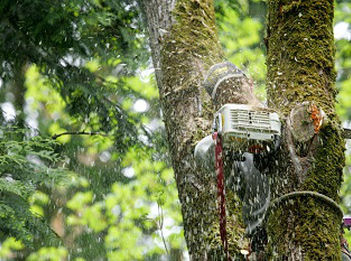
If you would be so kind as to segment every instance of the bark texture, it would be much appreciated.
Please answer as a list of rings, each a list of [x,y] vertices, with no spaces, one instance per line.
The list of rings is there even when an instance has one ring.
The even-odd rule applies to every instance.
[[[205,75],[210,66],[223,61],[223,54],[217,36],[213,0],[146,0],[140,2],[144,11],[149,31],[153,62],[155,67],[170,152],[182,208],[185,236],[191,260],[221,260],[225,259],[219,235],[218,211],[216,205],[216,178],[214,173],[206,173],[199,167],[195,165],[194,150],[196,143],[211,132],[211,127],[214,107],[210,98],[202,86]],[[228,193],[227,197],[229,249],[232,257],[241,259],[240,250],[247,247],[247,241],[244,237],[244,230],[241,219],[241,208],[235,195]],[[232,97],[235,103],[236,97]]]
[[[24,106],[25,102],[24,96],[25,90],[25,74],[27,67],[25,62],[22,62],[16,66],[14,80],[11,87],[12,92],[14,96],[14,104],[16,111],[16,121],[19,128],[24,128],[25,124]]]
[[[267,42],[268,54],[267,58],[268,76],[267,81],[269,105],[280,112],[283,120],[287,120],[285,125],[284,140],[275,170],[271,173],[275,180],[274,184],[277,198],[289,192],[298,191],[315,191],[339,202],[338,192],[342,181],[342,171],[344,164],[344,142],[341,135],[340,124],[334,109],[336,90],[334,84],[336,74],[334,68],[333,7],[333,1],[325,0],[308,0],[304,1],[296,0],[269,0],[269,7]],[[337,208],[320,197],[300,194],[287,200],[282,200],[276,207],[272,208],[268,216],[267,227],[269,238],[267,260],[341,260],[340,251],[340,231],[341,215]],[[318,126],[323,117],[322,110],[326,115],[320,130]],[[312,128],[312,132],[307,129]]]

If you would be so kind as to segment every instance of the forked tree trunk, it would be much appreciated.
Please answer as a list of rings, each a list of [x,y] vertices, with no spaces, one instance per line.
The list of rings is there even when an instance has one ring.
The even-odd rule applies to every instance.
[[[340,260],[339,232],[340,214],[333,201],[338,201],[338,192],[342,179],[342,170],[344,162],[344,149],[339,123],[334,110],[335,94],[334,83],[335,77],[333,35],[332,28],[333,2],[325,0],[287,1],[279,0],[270,0],[269,8],[267,44],[268,52],[268,78],[267,82],[269,105],[280,112],[284,127],[281,151],[277,159],[271,159],[270,172],[275,201],[269,210],[266,221],[269,238],[265,260]],[[192,260],[221,260],[225,259],[218,232],[218,219],[216,205],[216,182],[214,173],[206,173],[196,166],[193,155],[194,147],[199,140],[210,133],[214,107],[209,97],[201,87],[206,72],[211,65],[223,61],[223,56],[217,37],[212,0],[140,0],[146,19],[149,31],[152,54],[168,138],[168,142],[177,184],[183,214],[185,237]],[[240,208],[233,197],[227,205],[229,212],[228,222],[229,244],[230,253],[233,258],[243,258],[238,254],[247,244],[240,218]],[[319,131],[321,117],[321,108],[326,114],[323,125]],[[288,196],[283,195],[295,191],[309,191],[301,194],[297,193]],[[234,103],[238,101],[238,97],[230,97],[230,101]],[[285,121],[292,115],[288,125]]]
[[[284,0],[268,0],[269,9],[267,39],[267,48],[268,52],[267,61],[268,72],[267,83],[269,105],[279,111],[284,120],[290,119],[290,124],[286,122],[284,142],[280,156],[288,160],[279,160],[279,164],[271,174],[276,177],[275,189],[277,193],[276,198],[284,196],[276,200],[276,204],[269,213],[268,224],[270,259],[279,260],[340,260],[340,223],[342,214],[334,203],[339,201],[338,193],[342,180],[342,171],[344,164],[344,142],[341,136],[340,123],[335,113],[335,98],[336,94],[335,83],[333,23],[333,1],[325,0],[288,1]],[[324,123],[319,131],[317,126],[322,115],[318,115],[320,108],[325,112]],[[312,193],[294,193],[289,196],[283,195],[295,191],[310,191],[317,192],[330,198]]]

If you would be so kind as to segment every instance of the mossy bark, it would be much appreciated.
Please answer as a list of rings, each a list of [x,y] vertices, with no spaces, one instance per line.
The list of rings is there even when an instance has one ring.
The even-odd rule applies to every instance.
[[[324,126],[315,132],[308,144],[299,144],[298,140],[288,139],[291,132],[286,124],[284,140],[278,165],[272,172],[276,180],[274,189],[277,197],[292,191],[315,191],[325,195],[337,202],[339,201],[338,193],[342,180],[342,171],[344,164],[344,142],[341,136],[340,124],[335,112],[335,102],[336,90],[334,85],[336,73],[334,68],[333,7],[333,1],[327,0],[270,0],[267,33],[267,60],[268,74],[267,81],[269,106],[274,108],[280,112],[283,120],[287,119],[291,110],[307,101],[325,112],[326,116]],[[305,196],[289,200],[273,210],[268,215],[267,227],[269,239],[269,252],[268,259],[277,260],[341,260],[339,238],[341,217],[336,208],[319,199]],[[285,157],[291,160],[280,160]]]
[[[209,67],[224,60],[223,53],[217,38],[213,0],[168,0],[164,1],[150,0],[141,1],[148,24],[153,59],[167,134],[170,153],[177,183],[179,197],[182,207],[185,236],[191,260],[225,260],[218,227],[219,220],[216,202],[217,193],[215,173],[207,173],[194,164],[194,147],[202,138],[211,133],[214,106],[202,85],[205,75]],[[242,212],[236,196],[230,196],[227,201],[228,217],[229,250],[232,257],[240,256],[240,250],[247,247],[247,240],[244,235],[244,230],[240,216]]]

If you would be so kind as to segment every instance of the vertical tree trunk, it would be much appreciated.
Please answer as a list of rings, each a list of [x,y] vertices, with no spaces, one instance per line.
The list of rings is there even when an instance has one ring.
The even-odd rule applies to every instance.
[[[14,96],[14,105],[16,112],[16,118],[17,126],[21,128],[24,128],[25,124],[25,115],[24,111],[25,97],[25,85],[24,87],[25,81],[25,74],[27,67],[25,62],[24,62],[17,65],[15,70],[14,81],[13,81],[11,90]]]
[[[223,61],[223,54],[217,37],[213,0],[141,0],[149,31],[152,54],[159,90],[171,157],[177,184],[179,197],[182,208],[185,236],[191,260],[221,260],[225,258],[219,237],[218,213],[216,205],[216,179],[214,173],[206,173],[196,166],[193,154],[196,143],[211,132],[211,126],[213,115],[213,107],[208,95],[201,86],[207,70],[211,65]],[[244,238],[244,230],[237,215],[240,211],[234,201],[230,201],[228,222],[229,226],[229,248],[232,256],[237,255],[247,242]]]
[[[333,22],[333,1],[325,0],[288,1],[284,0],[269,0],[269,9],[267,43],[268,55],[267,59],[268,73],[267,81],[269,106],[281,112],[283,119],[288,120],[284,132],[284,141],[278,167],[271,171],[273,176],[277,178],[275,183],[276,201],[269,214],[267,226],[269,238],[270,259],[277,260],[340,260],[340,231],[341,213],[333,201],[339,202],[338,192],[342,181],[342,171],[344,164],[344,142],[341,136],[340,124],[335,112],[334,106],[336,93],[335,86]],[[321,118],[320,109],[324,111],[326,115],[323,126],[318,131],[318,125]],[[282,195],[296,191],[311,191],[323,194],[307,193],[294,193],[287,196]],[[280,160],[285,157],[291,160]]]

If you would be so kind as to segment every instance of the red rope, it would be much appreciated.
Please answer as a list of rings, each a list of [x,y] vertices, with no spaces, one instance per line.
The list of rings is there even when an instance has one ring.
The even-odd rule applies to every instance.
[[[228,245],[226,227],[226,220],[225,197],[224,177],[223,164],[223,158],[222,160],[223,153],[222,142],[220,136],[217,132],[213,132],[213,137],[215,144],[215,167],[217,178],[217,197],[219,205],[220,232],[220,234],[225,253],[226,253],[227,259],[229,261],[231,260],[228,249]]]

